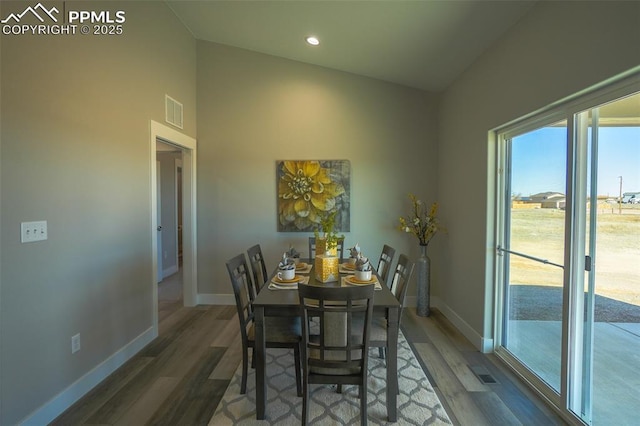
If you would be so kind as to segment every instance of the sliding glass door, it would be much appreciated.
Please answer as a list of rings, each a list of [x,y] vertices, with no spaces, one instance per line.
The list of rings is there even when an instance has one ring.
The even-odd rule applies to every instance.
[[[496,286],[498,296],[496,353],[519,372],[568,417],[574,416],[591,425],[632,424],[640,402],[640,250],[640,93],[632,91],[604,102],[595,101],[587,108],[561,109],[498,133],[498,194]]]
[[[505,290],[502,345],[556,391],[560,391],[561,355],[561,332],[565,214],[566,150],[567,131],[565,120],[528,131],[505,141],[507,153],[505,191],[505,233],[503,243],[498,249],[498,253],[504,258]],[[532,344],[537,350],[531,350]]]
[[[580,344],[581,349],[576,351],[573,387],[570,409],[587,423],[598,425],[609,424],[626,424],[637,415],[637,408],[640,404],[640,304],[640,204],[635,204],[631,195],[640,190],[640,94],[635,94],[576,114],[576,138],[579,146],[585,145],[586,174],[583,194],[576,195],[582,202],[583,210],[575,212],[579,222],[584,217],[584,234],[585,272],[578,277],[577,283],[583,291],[578,296],[578,306],[582,305],[574,326],[581,333],[576,335],[576,345]]]

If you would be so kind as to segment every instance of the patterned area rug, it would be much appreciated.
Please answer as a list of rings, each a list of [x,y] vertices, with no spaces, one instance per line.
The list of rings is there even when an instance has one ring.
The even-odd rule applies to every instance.
[[[255,369],[249,369],[246,395],[240,395],[241,366],[239,366],[216,411],[209,424],[214,425],[301,425],[302,405],[302,398],[296,396],[293,351],[285,349],[268,349],[267,354],[267,388],[266,421],[255,421]],[[398,395],[398,418],[397,425],[452,425],[451,421],[430,384],[404,336],[400,332],[398,356],[398,367],[400,395]],[[309,422],[325,425],[359,425],[359,409],[358,388],[354,386],[343,386],[343,394],[337,394],[335,386],[311,385]],[[369,362],[368,405],[368,420],[370,424],[377,425],[394,424],[387,421],[386,402],[386,368],[383,360],[378,357],[378,348],[373,348],[370,353]]]

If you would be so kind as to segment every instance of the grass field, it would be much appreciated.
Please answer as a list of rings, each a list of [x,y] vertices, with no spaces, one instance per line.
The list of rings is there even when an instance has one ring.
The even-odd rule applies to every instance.
[[[603,204],[598,208],[596,239],[596,294],[640,306],[640,205],[624,205],[621,215],[617,205]],[[511,250],[523,253],[562,265],[564,264],[564,229],[565,211],[554,209],[512,209]],[[514,284],[525,284],[555,286],[562,286],[563,270],[557,266],[546,265],[524,258],[511,255],[510,282]]]

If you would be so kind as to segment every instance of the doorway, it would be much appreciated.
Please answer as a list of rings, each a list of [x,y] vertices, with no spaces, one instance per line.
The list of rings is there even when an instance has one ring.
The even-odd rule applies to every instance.
[[[175,254],[170,254],[168,250],[159,251],[158,239],[161,238],[162,225],[159,220],[157,205],[159,195],[156,183],[158,178],[157,151],[158,142],[176,151],[175,156],[180,158],[181,203],[182,207],[180,216],[182,223],[181,229],[182,253],[182,265],[181,270],[183,306],[195,306],[197,302],[197,251],[196,228],[196,140],[162,124],[150,121],[150,165],[151,211],[152,236],[151,241],[154,315],[153,322],[154,334],[158,334],[158,280],[159,259],[175,259],[175,268],[179,268],[177,244],[177,224],[172,230],[175,234]],[[175,163],[172,159],[169,171],[176,169]],[[177,199],[174,204],[177,219]]]
[[[156,143],[157,207],[157,215],[158,225],[156,229],[158,245],[157,259],[158,281],[158,314],[160,323],[167,317],[184,305],[183,294],[182,266],[180,262],[180,234],[182,210],[181,199],[181,178],[179,172],[182,159],[182,148],[157,139]]]

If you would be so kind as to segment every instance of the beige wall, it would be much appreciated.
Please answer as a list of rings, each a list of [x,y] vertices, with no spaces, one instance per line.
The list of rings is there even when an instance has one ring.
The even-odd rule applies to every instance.
[[[197,41],[198,119],[198,290],[201,295],[231,295],[231,289],[224,261],[260,242],[270,270],[291,242],[306,254],[308,233],[277,233],[275,165],[278,159],[345,159],[351,161],[351,232],[345,234],[348,247],[359,242],[365,253],[377,261],[384,243],[392,245],[401,253],[416,255],[416,242],[395,229],[398,217],[408,209],[406,195],[410,190],[427,199],[434,199],[436,184],[436,97],[425,92],[319,67],[211,43]]]
[[[66,2],[67,8],[90,10],[126,10],[123,36],[2,36],[1,198],[2,206],[0,330],[1,334],[1,424],[14,424],[29,415],[153,326],[152,286],[149,119],[164,123],[164,96],[166,92],[185,104],[185,133],[195,137],[195,41],[163,2]],[[21,245],[19,235],[21,221],[48,220],[48,241]],[[82,351],[71,355],[70,337],[81,332]],[[23,10],[26,3],[10,4],[2,3],[1,15]]]
[[[441,267],[442,276],[436,284],[435,292],[440,296],[443,308],[478,346],[482,338],[492,340],[493,301],[491,264],[484,261],[494,253],[491,201],[493,186],[489,180],[492,170],[492,151],[487,135],[489,130],[605,80],[640,64],[640,2],[539,2],[514,28],[483,55],[444,94],[439,120],[438,196],[442,201],[443,219],[449,227],[448,239],[440,241],[434,262]]]

